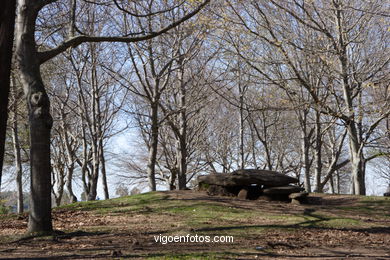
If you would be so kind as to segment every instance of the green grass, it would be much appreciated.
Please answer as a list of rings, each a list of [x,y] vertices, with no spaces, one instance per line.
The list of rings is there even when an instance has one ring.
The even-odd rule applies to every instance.
[[[217,201],[207,201],[173,199],[162,192],[150,192],[142,194],[101,201],[96,201],[80,202],[59,207],[55,210],[62,210],[66,209],[73,210],[91,211],[96,214],[108,214],[117,215],[129,214],[158,215],[173,215],[180,218],[180,221],[172,224],[172,230],[168,232],[174,234],[178,228],[185,227],[185,230],[195,230],[200,234],[208,234],[212,233],[238,235],[243,236],[251,234],[257,234],[270,229],[282,229],[288,231],[293,228],[299,227],[306,228],[348,228],[365,227],[369,228],[372,224],[363,222],[359,219],[353,218],[358,214],[381,214],[381,216],[388,216],[390,211],[390,199],[382,197],[358,197],[359,200],[356,205],[335,207],[341,214],[335,213],[331,214],[324,209],[316,209],[311,213],[302,213],[296,214],[285,212],[277,214],[263,211],[261,207],[252,209],[240,208],[223,204]],[[246,221],[252,219],[261,219],[264,225],[252,225]],[[380,208],[381,212],[377,212]]]
[[[54,210],[61,210],[63,209],[72,210],[93,211],[99,213],[110,213],[121,212],[138,211],[147,206],[159,203],[165,199],[165,196],[163,196],[159,193],[154,193],[151,192],[147,193],[124,197],[107,200],[91,201],[78,202],[58,207]]]
[[[346,211],[351,212],[351,214],[363,214],[368,215],[374,217],[381,217],[390,218],[390,197],[368,196],[359,196],[359,200],[356,205],[350,206],[338,206],[337,209],[340,209]]]
[[[4,215],[9,213],[9,208],[5,206],[4,206],[3,202],[4,204],[4,202],[0,200],[0,215]]]

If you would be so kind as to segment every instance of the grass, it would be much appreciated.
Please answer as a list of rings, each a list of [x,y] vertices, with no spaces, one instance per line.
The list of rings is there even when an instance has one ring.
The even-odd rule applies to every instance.
[[[142,244],[146,241],[154,241],[152,236],[157,234],[168,235],[198,235],[219,236],[226,235],[233,236],[235,241],[232,248],[225,245],[193,249],[192,245],[188,245],[189,252],[181,250],[170,251],[168,246],[161,246],[161,251],[130,251],[123,249],[124,253],[147,259],[233,259],[272,254],[274,249],[266,246],[264,238],[294,237],[302,231],[312,234],[344,230],[365,230],[375,232],[382,228],[380,232],[388,232],[383,226],[390,211],[390,199],[382,197],[365,197],[361,196],[347,197],[346,203],[342,202],[345,197],[341,197],[340,204],[306,205],[299,206],[275,202],[266,202],[262,201],[244,202],[230,198],[214,200],[199,196],[194,198],[190,195],[183,196],[175,193],[155,192],[141,194],[108,200],[80,202],[55,208],[54,212],[60,213],[55,217],[68,216],[71,220],[72,214],[67,214],[73,211],[85,211],[89,213],[74,214],[76,219],[83,225],[65,225],[58,228],[71,234],[80,229],[87,234],[80,239],[95,239],[101,235],[103,239],[109,238],[115,241],[112,235],[119,236],[126,249],[131,243],[128,234],[137,239]],[[293,239],[284,241],[281,245],[296,243]],[[257,250],[257,245],[272,251]],[[377,217],[376,221],[365,221]],[[7,214],[0,217],[8,217],[13,214]],[[3,236],[0,240],[11,239]],[[84,221],[85,216],[88,220]]]
[[[357,205],[347,206],[338,206],[337,209],[340,209],[349,212],[351,212],[351,214],[363,214],[368,215],[374,218],[377,217],[381,217],[390,218],[390,197],[368,196],[359,196],[359,201],[355,204]]]
[[[58,207],[54,210],[71,210],[92,211],[103,214],[108,213],[116,213],[134,211],[139,211],[146,206],[157,204],[165,199],[161,194],[149,192],[149,193],[140,194],[107,200],[97,201],[90,201],[78,202]]]
[[[3,215],[8,214],[9,212],[9,208],[3,205],[5,204],[3,204],[4,202],[0,200],[0,216]]]
[[[359,197],[359,202],[353,206],[342,206],[338,207],[344,214],[341,216],[333,214],[329,214],[325,211],[318,211],[308,214],[304,212],[299,214],[286,213],[272,214],[269,212],[262,212],[261,209],[246,209],[228,206],[215,201],[206,202],[202,202],[195,200],[177,200],[170,198],[161,192],[152,192],[142,194],[102,201],[96,201],[80,202],[59,207],[55,210],[62,210],[67,209],[74,210],[91,211],[97,214],[110,214],[114,215],[129,214],[160,215],[172,215],[179,216],[181,220],[179,223],[172,224],[172,227],[187,227],[188,230],[196,230],[206,234],[218,230],[219,233],[224,233],[244,235],[248,233],[249,228],[252,234],[262,232],[266,230],[285,228],[288,232],[288,229],[293,227],[316,228],[344,228],[369,227],[369,223],[365,223],[360,220],[353,217],[356,213],[373,214],[378,214],[378,208],[383,208],[382,215],[387,216],[390,211],[390,199],[381,197]],[[249,225],[243,229],[238,227],[250,219],[260,219],[270,224],[266,226]],[[209,227],[214,225],[215,229]]]

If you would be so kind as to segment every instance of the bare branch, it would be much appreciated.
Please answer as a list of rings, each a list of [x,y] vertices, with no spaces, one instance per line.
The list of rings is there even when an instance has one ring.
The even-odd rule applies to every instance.
[[[117,42],[130,43],[142,41],[149,40],[165,33],[191,18],[201,11],[211,0],[206,0],[201,4],[193,11],[189,13],[177,21],[172,23],[164,28],[156,32],[151,32],[146,34],[146,35],[134,37],[124,37],[120,36],[116,37],[104,36],[94,36],[82,35],[73,37],[65,41],[55,48],[47,51],[38,52],[39,63],[42,64],[47,61],[53,58],[66,50],[71,47],[75,48],[79,45],[86,42]]]

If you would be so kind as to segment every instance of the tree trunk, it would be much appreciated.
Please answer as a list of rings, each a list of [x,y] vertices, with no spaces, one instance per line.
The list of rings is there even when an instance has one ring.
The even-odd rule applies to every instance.
[[[30,150],[31,194],[30,213],[28,227],[28,232],[52,232],[51,203],[51,181],[50,136],[53,121],[50,112],[50,102],[41,77],[34,37],[35,22],[39,9],[35,1],[19,0],[18,13],[16,25],[16,57],[19,67],[22,84],[24,88],[28,106],[30,130]]]
[[[158,123],[159,125],[158,118],[158,105],[157,103],[153,103],[152,105],[151,103],[151,137],[149,149],[149,155],[147,167],[147,173],[150,191],[156,191],[155,167],[156,163],[157,154],[158,142]]]
[[[315,144],[315,155],[314,153],[315,159],[315,174],[314,172],[315,178],[315,182],[316,187],[315,192],[323,193],[323,189],[321,184],[322,166],[322,144],[321,123],[321,116],[320,112],[316,111],[316,116],[315,135],[315,139],[316,137]]]
[[[354,94],[353,86],[350,83],[348,52],[348,40],[345,39],[346,34],[343,30],[345,22],[341,2],[333,1],[336,11],[335,10],[336,18],[336,24],[338,29],[337,40],[338,57],[340,64],[340,69],[342,80],[343,97],[345,104],[346,111],[348,112],[348,120],[345,120],[346,127],[348,132],[349,142],[350,159],[352,167],[352,174],[351,193],[358,195],[365,195],[365,166],[361,144],[362,144],[361,136],[358,134],[357,123],[358,117],[356,113],[356,109],[353,104],[353,100],[361,94],[357,95]]]
[[[88,184],[89,188],[89,192],[87,198],[88,201],[91,201],[96,200],[97,196],[97,189],[98,175],[95,175],[95,173],[92,173],[91,179],[90,177]],[[95,170],[92,171],[95,172]]]
[[[187,179],[187,155],[188,157],[187,150],[187,113],[186,108],[187,104],[186,95],[186,88],[183,82],[183,77],[184,71],[182,68],[180,80],[181,81],[180,92],[179,105],[180,109],[179,118],[179,129],[178,142],[177,159],[178,167],[177,165],[178,171],[178,187],[180,191],[186,189]]]
[[[183,190],[186,189],[187,177],[187,146],[183,136],[181,136],[179,142],[178,140],[179,145],[178,143],[179,148],[177,152],[178,168],[178,184],[179,190]]]
[[[360,149],[360,144],[356,127],[352,120],[347,126],[348,133],[349,139],[349,147],[351,164],[352,168],[351,177],[352,181],[351,186],[351,194],[360,195],[366,195],[365,180],[365,161],[362,153],[362,149]]]
[[[69,203],[72,203],[77,202],[77,198],[74,194],[72,186],[73,176],[75,165],[75,151],[72,147],[72,146],[68,133],[68,129],[65,123],[66,117],[65,112],[64,114],[64,109],[61,109],[61,118],[62,126],[61,124],[63,134],[62,137],[65,144],[66,156],[67,164],[66,162],[67,167],[66,184],[66,188],[68,192],[69,196]]]
[[[100,162],[101,166],[102,182],[103,186],[104,194],[106,200],[109,199],[109,194],[107,180],[106,171],[105,162],[104,151],[103,142],[101,138],[100,141]]]
[[[2,172],[4,158],[5,144],[7,122],[8,116],[8,103],[10,87],[10,78],[11,66],[12,52],[14,33],[15,16],[16,0],[6,0],[2,1],[2,5],[0,17],[1,18],[0,23],[0,190],[1,192]]]
[[[244,144],[244,94],[240,85],[239,88],[239,99],[240,103],[239,108],[239,135],[240,133],[239,154],[240,161],[239,168],[241,169],[245,169],[245,163]]]
[[[77,202],[77,198],[74,194],[72,186],[73,175],[74,169],[74,163],[72,163],[69,167],[68,165],[67,171],[66,188],[69,194],[70,203],[72,203]]]
[[[170,171],[171,173],[170,177],[169,178],[169,189],[171,190],[175,190],[176,188],[175,184],[177,176],[178,169],[176,167]]]
[[[305,189],[307,192],[311,192],[310,172],[310,167],[309,148],[310,150],[309,142],[306,131],[306,125],[303,125],[302,136],[302,142],[301,146],[302,152],[302,158],[304,166],[304,185]]]
[[[60,176],[58,184],[58,186],[57,195],[55,192],[53,186],[53,193],[55,197],[55,203],[56,207],[59,207],[61,205],[62,197],[63,197],[64,185],[63,173],[64,172],[60,173],[56,176]],[[60,170],[62,170],[61,168]]]
[[[329,180],[330,193],[333,194],[337,193],[335,191],[334,181],[333,178],[334,180],[333,175]]]
[[[16,174],[17,197],[17,213],[19,214],[23,213],[24,209],[23,197],[22,174],[23,173],[22,168],[21,158],[20,145],[18,133],[18,129],[17,108],[17,97],[15,89],[16,88],[14,84],[13,83],[12,92],[13,99],[12,110],[13,114],[12,123],[12,135],[14,154],[14,158]]]

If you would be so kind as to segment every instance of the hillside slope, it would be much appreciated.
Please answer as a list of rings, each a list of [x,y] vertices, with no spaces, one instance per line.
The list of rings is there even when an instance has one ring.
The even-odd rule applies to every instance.
[[[310,198],[311,205],[295,205],[281,202],[259,201],[247,201],[224,197],[211,197],[204,193],[192,191],[172,191],[149,193],[104,201],[81,202],[54,209],[54,229],[64,231],[60,235],[44,237],[14,240],[26,230],[27,216],[4,215],[0,217],[0,258],[42,257],[56,259],[143,258],[160,259],[312,259],[338,259],[345,257],[352,259],[390,259],[390,199],[382,197],[344,196],[312,194]],[[192,238],[193,242],[173,243],[163,243],[169,236],[182,236],[178,239]],[[213,240],[216,236],[220,241],[222,235],[225,241],[233,237],[233,241],[221,243],[201,241],[195,242],[194,237]]]

